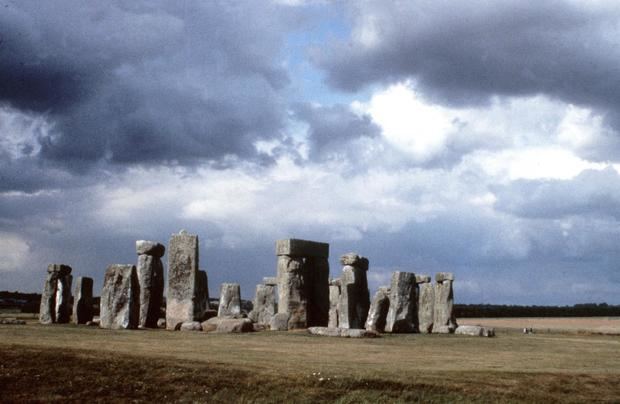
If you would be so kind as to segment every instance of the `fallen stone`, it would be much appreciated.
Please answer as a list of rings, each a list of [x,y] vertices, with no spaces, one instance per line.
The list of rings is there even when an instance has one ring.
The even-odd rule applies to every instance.
[[[389,300],[390,304],[386,319],[385,331],[395,333],[411,333],[415,331],[415,318],[416,314],[417,298],[415,294],[415,274],[407,272],[395,271],[392,275]]]
[[[289,314],[287,313],[278,313],[272,317],[270,324],[270,330],[275,331],[286,331],[290,328],[288,328],[289,318]]]
[[[100,309],[100,328],[123,329],[130,329],[137,328],[139,319],[139,289],[136,268],[134,265],[120,265],[118,264],[109,266],[105,273],[103,290],[101,294]]]
[[[93,279],[88,277],[77,277],[74,294],[73,313],[73,322],[76,324],[84,324],[93,319]]]
[[[462,325],[457,327],[454,333],[458,335],[464,335],[484,337],[492,337],[496,335],[494,329],[476,325]]]
[[[253,324],[253,331],[257,332],[266,331],[269,329],[269,325],[254,323]]]
[[[245,318],[237,319],[225,318],[220,321],[215,330],[216,333],[241,333],[250,332],[254,331],[253,323],[249,319]]]
[[[389,295],[391,290],[387,287],[380,287],[373,297],[365,325],[365,329],[369,331],[384,332],[388,312],[390,305]]]
[[[309,334],[324,336],[334,337],[357,338],[375,338],[380,336],[377,332],[360,329],[350,329],[327,327],[309,327],[308,330]]]
[[[218,317],[229,317],[236,316],[241,314],[240,297],[240,285],[236,283],[222,283],[220,291],[220,300],[218,310]]]
[[[434,326],[433,329],[433,334],[450,334],[454,332],[455,328],[445,325],[441,326]]]
[[[138,255],[146,254],[154,257],[159,258],[163,257],[165,250],[165,246],[160,243],[153,241],[142,240],[138,240],[136,243],[136,251]]]
[[[15,318],[3,318],[5,319],[0,319],[0,324],[5,325],[25,325],[26,323],[26,321],[17,319]]]
[[[179,234],[173,234],[169,242],[168,265],[168,283],[166,305],[166,319],[167,329],[174,330],[180,323],[197,320],[202,317],[201,309],[197,293],[197,280],[199,267],[198,236],[189,234],[182,230]]]
[[[196,321],[192,321],[190,322],[186,322],[182,323],[180,327],[180,331],[202,331],[202,327],[200,322]]]

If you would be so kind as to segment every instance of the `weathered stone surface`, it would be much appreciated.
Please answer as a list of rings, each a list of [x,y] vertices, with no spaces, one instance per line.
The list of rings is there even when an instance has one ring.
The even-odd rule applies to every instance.
[[[309,334],[324,336],[334,337],[357,338],[375,338],[380,336],[377,332],[373,331],[369,331],[364,329],[349,329],[329,327],[309,327],[308,330]]]
[[[275,331],[286,331],[290,328],[288,328],[289,318],[289,314],[287,313],[278,313],[272,317],[270,325],[270,330]]]
[[[418,284],[418,288],[417,319],[418,329],[420,333],[431,333],[434,320],[434,304],[435,300],[434,287],[432,283],[430,283],[431,277],[427,275],[422,275],[420,276],[416,275],[416,281]]]
[[[406,272],[395,271],[392,276],[390,291],[390,304],[386,320],[385,331],[395,333],[410,333],[415,331],[415,320],[417,300],[415,293],[415,274]]]
[[[165,246],[162,244],[154,241],[140,240],[136,240],[136,251],[138,255],[147,254],[159,258],[163,257],[165,250]]]
[[[328,324],[330,303],[329,298],[329,263],[327,258],[323,257],[309,257],[305,259],[304,267],[306,294],[308,298],[307,307],[307,326],[325,326]]]
[[[197,282],[199,263],[199,247],[198,236],[189,234],[182,230],[179,234],[173,234],[170,239],[168,252],[168,283],[166,303],[166,321],[167,329],[174,330],[178,324],[189,321],[200,319],[200,305],[197,298]]]
[[[437,276],[436,279],[443,279],[436,282],[434,291],[435,295],[433,329],[433,334],[438,329],[442,327],[448,327],[449,332],[454,332],[457,326],[456,320],[453,309],[454,300],[453,295],[453,287],[452,287],[454,276],[449,273],[438,273],[442,276]]]
[[[180,331],[202,331],[202,327],[200,322],[196,321],[192,321],[188,322],[183,322],[180,327]]]
[[[269,286],[277,286],[278,284],[277,277],[264,277],[263,280],[263,284]]]
[[[159,257],[154,255],[142,254],[138,256],[137,271],[140,299],[139,327],[144,328],[157,328],[157,322],[160,315],[160,311],[163,301],[164,282],[163,265]]]
[[[68,321],[69,316],[68,307],[69,300],[64,298],[67,292],[66,288],[67,282],[69,285],[69,299],[70,297],[70,287],[71,279],[66,278],[70,275],[72,270],[70,266],[62,264],[49,264],[47,270],[47,275],[42,294],[40,306],[39,319],[40,323],[47,324],[58,322],[58,308],[60,310],[63,318],[65,313]],[[57,297],[60,282],[62,289],[61,294],[61,307],[58,306]],[[67,309],[67,313],[61,312]]]
[[[253,304],[254,308],[248,316],[253,322],[260,324],[269,325],[273,316],[277,313],[276,292],[276,286],[271,285],[260,284],[256,286],[256,291]]]
[[[220,291],[220,299],[218,311],[218,317],[229,317],[236,316],[241,314],[240,297],[240,285],[236,283],[222,283]]]
[[[117,265],[110,265],[105,273],[103,290],[101,294],[100,311],[100,327],[104,328],[121,329],[130,329],[137,328],[139,320],[140,307],[139,300],[139,287],[136,268],[134,265]]]
[[[449,272],[438,272],[437,274],[436,272],[435,278],[436,282],[442,282],[447,280],[450,281],[454,281],[454,274]]]
[[[58,277],[57,285],[55,303],[55,309],[56,323],[67,323],[70,321],[71,311],[71,293],[72,275],[68,274]]]
[[[166,322],[165,318],[159,318],[157,322],[157,328],[165,329],[166,327]]]
[[[427,283],[431,282],[431,276],[423,274],[418,275],[417,273],[416,275],[416,283],[418,284],[423,283]]]
[[[73,323],[78,324],[85,324],[93,319],[93,279],[88,277],[77,277],[74,293],[73,314]]]
[[[340,294],[340,281],[338,278],[337,282],[331,281],[329,286],[330,296],[330,304],[329,315],[328,328],[337,328],[339,323],[339,316]]]
[[[433,329],[432,333],[435,334],[449,334],[453,332],[454,332],[454,328],[452,328],[448,326],[442,325],[444,326],[434,326]]]
[[[327,243],[296,239],[285,239],[276,241],[276,256],[285,255],[295,257],[317,257],[328,258],[329,254],[329,244]]]
[[[369,266],[369,262],[367,258],[358,255],[357,253],[351,252],[341,256],[340,261],[341,265],[346,266],[352,266],[360,268],[368,271]]]
[[[368,260],[364,257],[361,257],[355,253],[349,253],[341,257],[341,262],[346,263],[351,263],[345,265],[342,270],[340,294],[340,301],[338,323],[338,327],[343,328],[360,329],[364,327],[368,315],[370,304],[370,299],[367,281]]]
[[[277,260],[278,266],[278,296],[279,300],[278,305],[278,313],[287,313],[289,323],[287,329],[306,328],[307,324],[307,292],[305,282],[303,258],[297,258],[284,255],[280,255]]]
[[[484,337],[495,337],[495,332],[493,328],[489,328],[476,325],[462,325],[457,327],[454,333],[460,335],[464,335]]]
[[[263,324],[253,323],[253,331],[259,332],[263,331],[267,331],[269,329],[269,325]]]
[[[374,296],[370,307],[365,325],[365,330],[372,331],[383,332],[385,329],[386,320],[390,305],[389,294],[390,296],[390,290],[386,287],[380,287]]]

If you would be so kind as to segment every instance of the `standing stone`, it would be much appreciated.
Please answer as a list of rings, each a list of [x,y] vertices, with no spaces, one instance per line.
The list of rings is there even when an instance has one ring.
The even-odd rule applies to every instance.
[[[307,298],[306,294],[303,258],[296,258],[284,255],[278,256],[278,296],[279,300],[278,305],[278,312],[288,314],[288,329],[305,328],[307,325]]]
[[[40,306],[39,321],[43,324],[49,324],[59,322],[59,315],[60,313],[60,320],[67,320],[62,322],[68,322],[69,312],[69,307],[71,280],[71,274],[72,269],[70,266],[61,264],[49,264],[47,270],[47,275],[42,294]],[[59,283],[61,292],[59,297]]]
[[[269,325],[273,316],[277,313],[276,296],[276,287],[273,285],[268,285],[260,284],[256,286],[256,292],[253,307],[254,318],[253,319],[256,323],[264,325]]]
[[[436,273],[435,295],[433,332],[440,333],[450,332],[451,334],[457,327],[457,325],[453,309],[454,300],[453,295],[453,285],[454,277],[453,273],[443,272]]]
[[[329,317],[329,265],[328,261],[329,249],[329,244],[295,239],[288,239],[276,241],[276,254],[278,258],[278,312],[288,314],[288,329],[303,328],[312,325],[322,326],[327,325]]]
[[[179,324],[190,321],[201,320],[200,305],[197,295],[198,289],[199,247],[198,236],[189,234],[182,230],[180,234],[172,234],[169,244],[168,286],[167,290],[166,309],[166,325],[168,330],[175,330]]]
[[[138,240],[136,243],[136,251],[138,255],[137,274],[139,286],[140,300],[139,328],[157,328],[157,323],[163,301],[164,279],[161,258],[165,252],[165,248],[162,244],[152,241]]]
[[[140,312],[140,299],[139,286],[136,268],[134,265],[123,265],[118,264],[109,266],[105,273],[103,290],[101,294],[100,311],[100,328],[123,329],[133,329],[138,327]]]
[[[233,317],[241,315],[240,296],[240,285],[236,283],[224,283],[221,285],[220,298],[218,312],[218,317]]]
[[[77,277],[74,294],[73,313],[73,323],[78,324],[85,324],[93,319],[93,279],[88,277]]]
[[[202,319],[209,308],[209,298],[208,281],[208,277],[207,272],[203,270],[199,270],[197,274],[197,290],[196,294],[197,298],[197,302],[195,316]]]
[[[330,280],[329,286],[330,298],[330,304],[329,315],[328,328],[337,328],[339,323],[339,311],[341,295],[340,279]]]
[[[433,284],[431,282],[431,277],[427,275],[416,275],[416,281],[418,289],[418,302],[417,307],[418,329],[420,333],[431,333],[432,331],[434,319],[434,310],[435,296]]]
[[[386,321],[385,331],[395,333],[409,333],[414,332],[415,328],[414,318],[416,313],[416,308],[417,298],[415,295],[415,274],[406,272],[395,271],[392,276],[390,291],[390,303]]]
[[[382,332],[385,330],[386,320],[390,305],[390,289],[387,287],[380,287],[374,296],[370,307],[365,325],[365,330],[372,331]]]
[[[353,253],[342,255],[340,262],[343,265],[340,290],[341,296],[338,324],[339,328],[352,329],[360,329],[364,327],[367,318],[370,305],[370,300],[366,273],[369,266],[368,259]]]

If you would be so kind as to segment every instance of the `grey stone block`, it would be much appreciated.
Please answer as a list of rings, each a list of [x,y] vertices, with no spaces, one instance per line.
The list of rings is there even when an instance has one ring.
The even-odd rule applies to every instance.
[[[320,242],[296,239],[285,239],[276,241],[276,255],[286,255],[294,257],[316,257],[329,258],[329,244]]]

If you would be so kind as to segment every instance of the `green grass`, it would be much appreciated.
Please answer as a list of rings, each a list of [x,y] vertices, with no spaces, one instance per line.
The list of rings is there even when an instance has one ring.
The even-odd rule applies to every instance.
[[[114,331],[82,326],[65,325],[43,326],[33,324],[22,326],[0,326],[0,386],[4,386],[0,401],[44,400],[109,401],[151,401],[156,398],[166,401],[253,402],[416,402],[581,402],[585,401],[618,402],[620,395],[620,337],[553,334],[525,335],[514,332],[503,332],[491,339],[449,335],[403,335],[372,339],[342,339],[312,336],[301,332],[281,333],[266,332],[237,335],[210,334],[197,332],[139,331]]]

